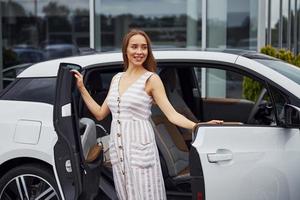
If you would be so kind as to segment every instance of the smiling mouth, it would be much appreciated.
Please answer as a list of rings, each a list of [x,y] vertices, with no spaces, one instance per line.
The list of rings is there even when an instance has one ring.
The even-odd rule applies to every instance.
[[[145,58],[143,57],[135,57],[133,58],[137,61],[141,61]]]

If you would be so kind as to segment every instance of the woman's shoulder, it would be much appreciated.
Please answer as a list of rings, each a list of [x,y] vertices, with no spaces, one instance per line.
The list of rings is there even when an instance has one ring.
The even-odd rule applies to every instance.
[[[159,75],[155,72],[148,71],[147,73],[149,74],[149,79],[152,80],[156,80],[160,79]]]
[[[147,82],[149,82],[150,86],[151,84],[152,86],[158,84],[156,83],[161,83],[161,80],[158,74],[154,72],[150,72],[149,70],[149,75],[147,79],[148,79]]]
[[[112,78],[112,80],[114,80],[122,75],[124,72],[119,72],[115,74]]]

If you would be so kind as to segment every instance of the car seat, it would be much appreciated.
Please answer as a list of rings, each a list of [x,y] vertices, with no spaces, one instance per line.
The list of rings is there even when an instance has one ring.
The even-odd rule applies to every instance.
[[[92,98],[100,105],[103,103],[108,93],[109,88],[105,88],[103,85],[103,82],[101,76],[101,72],[92,72],[92,73],[88,75],[88,79],[86,85],[86,87]],[[110,115],[105,118],[106,119],[101,120],[101,124],[106,130],[110,130],[111,122],[111,115]],[[83,107],[83,117],[87,117],[93,119],[97,124],[97,119],[93,116],[85,105]],[[97,135],[97,137],[103,136],[101,135]],[[98,134],[98,128],[96,128]]]
[[[189,181],[189,150],[186,141],[189,141],[191,139],[192,135],[191,131],[186,129],[181,129],[175,125],[168,121],[166,117],[158,107],[157,105],[154,105],[152,109],[152,121],[154,124],[154,130],[156,137],[156,141],[159,149],[166,163],[168,171],[168,175],[171,177],[175,184],[178,184]],[[177,112],[182,114],[193,121],[198,121],[194,115],[186,104],[182,98],[180,94],[180,90],[177,77],[176,68],[167,68],[163,69],[159,75],[163,83],[169,100]],[[187,134],[191,137],[187,139],[183,137],[184,134]]]
[[[84,131],[81,136],[81,139],[83,154],[86,161],[89,152],[92,147],[96,144],[97,144],[96,130],[96,126],[93,120],[92,120],[88,118],[81,118],[80,120],[79,127],[80,129],[84,129]]]

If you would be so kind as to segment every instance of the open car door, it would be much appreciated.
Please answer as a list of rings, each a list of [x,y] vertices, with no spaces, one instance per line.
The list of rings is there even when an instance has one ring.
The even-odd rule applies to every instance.
[[[54,108],[54,124],[55,130],[58,136],[58,140],[54,148],[55,162],[55,166],[65,200],[69,200],[82,199],[87,200],[92,199],[97,195],[100,178],[100,167],[102,159],[100,157],[91,163],[86,162],[83,149],[87,147],[83,147],[82,137],[89,134],[85,134],[93,129],[93,121],[90,119],[90,125],[86,124],[79,124],[77,109],[77,100],[79,96],[76,86],[76,82],[74,77],[70,70],[74,69],[80,71],[81,71],[81,67],[75,64],[61,63],[59,68],[56,86],[56,94]],[[92,139],[96,142],[96,138]]]
[[[300,181],[299,167],[300,163],[300,135],[299,128],[290,128],[259,126],[251,126],[239,125],[227,126],[202,126],[198,128],[196,137],[192,145],[196,150],[200,159],[203,172],[205,192],[205,199],[211,200],[212,199],[235,200],[244,199],[264,199],[268,200],[277,199],[299,199],[300,195],[299,187]],[[194,189],[200,186],[194,185]]]

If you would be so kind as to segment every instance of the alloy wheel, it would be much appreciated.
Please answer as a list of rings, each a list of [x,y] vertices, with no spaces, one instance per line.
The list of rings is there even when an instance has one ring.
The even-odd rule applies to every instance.
[[[44,179],[43,178],[36,175],[30,174],[25,174],[14,177],[13,179],[12,179],[5,185],[0,194],[0,200],[59,200],[59,197],[55,188]]]

